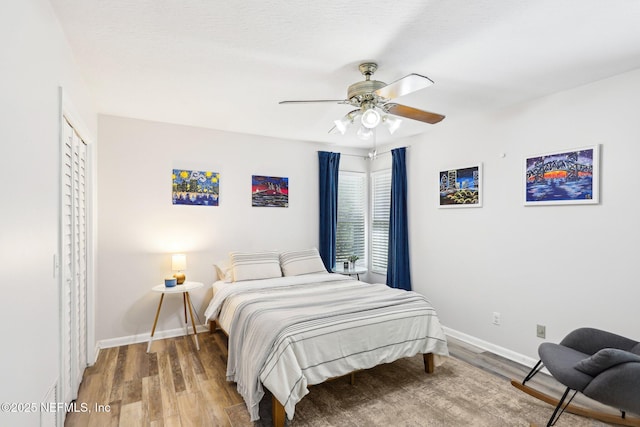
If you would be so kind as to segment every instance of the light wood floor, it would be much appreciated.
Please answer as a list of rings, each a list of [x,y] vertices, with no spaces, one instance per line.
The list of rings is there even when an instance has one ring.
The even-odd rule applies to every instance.
[[[95,365],[86,369],[76,402],[86,404],[90,411],[69,413],[64,424],[68,427],[98,426],[231,426],[224,409],[243,402],[233,383],[228,383],[225,379],[227,350],[225,336],[219,332],[212,335],[208,333],[199,333],[200,351],[196,350],[192,337],[179,337],[154,341],[150,353],[146,353],[147,343],[142,343],[101,350]],[[507,380],[524,378],[529,368],[449,338],[449,350],[451,355]],[[539,374],[530,382],[543,391],[558,395],[562,393],[561,386],[549,377]]]
[[[223,334],[200,333],[199,337],[200,351],[196,349],[192,336],[172,338],[154,341],[150,353],[146,353],[147,343],[136,344],[101,350],[95,365],[86,369],[76,402],[86,404],[92,411],[69,413],[64,424],[69,427],[95,426],[230,426],[229,420],[223,408],[244,402],[235,389],[235,384],[227,382],[225,378],[226,364],[226,339]],[[93,410],[95,404],[108,406],[109,412]]]

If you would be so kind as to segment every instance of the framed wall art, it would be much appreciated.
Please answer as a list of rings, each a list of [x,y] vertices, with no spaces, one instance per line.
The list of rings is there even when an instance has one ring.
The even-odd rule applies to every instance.
[[[204,171],[195,171],[180,169],[173,169],[172,178],[172,203],[175,205],[193,205],[218,206],[219,200],[219,186],[220,176],[218,172]]]
[[[439,208],[457,208],[482,207],[482,164],[478,164],[473,166],[446,170],[439,172]]]
[[[284,177],[273,177],[257,175],[252,175],[252,206],[257,207],[288,207],[288,178]]]
[[[525,159],[524,167],[525,171],[524,175],[524,202],[525,206],[544,205],[581,204],[599,204],[599,145],[592,146],[536,155]]]

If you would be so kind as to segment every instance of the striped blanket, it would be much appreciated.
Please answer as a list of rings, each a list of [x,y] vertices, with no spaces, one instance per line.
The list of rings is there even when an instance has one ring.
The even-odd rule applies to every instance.
[[[323,273],[273,279],[238,282],[218,287],[205,313],[207,320],[214,320],[223,315],[230,316],[227,380],[236,382],[238,391],[243,396],[253,422],[259,418],[258,405],[264,394],[263,385],[282,403],[289,419],[293,419],[296,404],[308,393],[308,386],[320,383],[327,379],[421,353],[448,355],[446,340],[435,311],[422,294],[389,288],[385,285],[364,283],[342,275]],[[222,313],[228,305],[233,313]]]

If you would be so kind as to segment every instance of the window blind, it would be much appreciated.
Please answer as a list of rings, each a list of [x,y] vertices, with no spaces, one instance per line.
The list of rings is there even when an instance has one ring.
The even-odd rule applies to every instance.
[[[391,197],[391,170],[383,170],[371,173],[372,201],[371,240],[371,271],[381,274],[386,274],[388,251],[388,242],[390,211]]]
[[[336,263],[339,264],[346,260],[351,255],[356,255],[360,258],[357,264],[363,264],[365,259],[365,250],[366,244],[365,233],[366,201],[366,175],[363,173],[339,171],[338,188],[337,230],[336,243]]]

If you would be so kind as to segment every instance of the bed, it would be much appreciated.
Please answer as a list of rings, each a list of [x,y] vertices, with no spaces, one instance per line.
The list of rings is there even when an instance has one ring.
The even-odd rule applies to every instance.
[[[221,328],[228,336],[227,380],[236,382],[238,391],[243,396],[252,421],[259,419],[258,408],[266,387],[273,395],[274,425],[284,425],[284,415],[293,420],[296,404],[309,392],[308,387],[329,379],[422,353],[425,358],[425,370],[432,370],[439,356],[448,356],[447,342],[435,311],[422,294],[390,288],[382,284],[369,284],[347,276],[326,272],[315,249],[280,254],[231,254],[231,280],[227,271],[213,285],[213,297],[205,312],[206,319]]]

